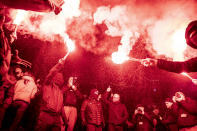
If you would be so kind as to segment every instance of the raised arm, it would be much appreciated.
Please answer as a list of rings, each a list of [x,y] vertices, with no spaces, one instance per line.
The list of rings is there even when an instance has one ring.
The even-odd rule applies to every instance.
[[[177,62],[162,60],[158,60],[157,65],[160,69],[163,69],[168,71],[177,73],[186,72],[196,72],[197,70],[197,57],[195,58],[189,59],[188,61],[182,62]]]
[[[7,39],[5,36],[3,29],[0,27],[0,62],[1,60],[0,67],[0,74],[3,75],[7,74],[10,66],[11,56],[11,49]]]
[[[50,69],[49,74],[46,76],[44,84],[45,83],[47,85],[49,85],[52,79],[55,75],[57,73],[63,69],[65,62],[66,58],[61,58],[63,59],[60,59],[58,63]]]
[[[81,115],[82,123],[85,125],[86,124],[85,113],[86,108],[88,104],[88,101],[86,100],[82,103],[81,110]]]

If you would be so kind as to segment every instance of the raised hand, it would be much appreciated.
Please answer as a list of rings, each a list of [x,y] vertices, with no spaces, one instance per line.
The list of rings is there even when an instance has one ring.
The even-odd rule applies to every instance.
[[[146,59],[142,59],[141,62],[141,64],[145,66],[145,67],[154,66],[157,64],[157,59],[147,58]]]
[[[107,89],[107,92],[111,92],[111,88],[110,85]]]

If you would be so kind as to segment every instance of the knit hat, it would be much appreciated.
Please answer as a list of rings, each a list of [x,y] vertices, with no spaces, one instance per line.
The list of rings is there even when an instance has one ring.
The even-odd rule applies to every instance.
[[[97,96],[99,95],[95,93],[99,91],[95,88],[93,89],[91,89],[90,94],[89,96],[95,98],[99,97]]]

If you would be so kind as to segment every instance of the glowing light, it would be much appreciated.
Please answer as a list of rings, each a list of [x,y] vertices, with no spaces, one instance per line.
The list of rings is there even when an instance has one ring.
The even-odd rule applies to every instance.
[[[71,52],[75,50],[75,45],[74,41],[70,39],[68,35],[65,35],[64,40],[64,41],[66,44],[68,48],[68,52]]]
[[[182,72],[181,74],[187,77],[192,80],[194,79],[185,72]]]
[[[20,25],[20,24],[24,19],[27,14],[27,12],[23,10],[17,10],[17,13],[15,18],[13,22],[13,24]]]
[[[112,55],[112,61],[117,64],[121,64],[126,61],[130,59],[129,58],[126,54],[125,56],[125,53],[121,52],[116,52],[112,53],[111,57]]]
[[[118,47],[118,51],[113,53],[112,54],[112,61],[117,64],[121,64],[126,61],[129,60],[131,60],[128,55],[129,55],[130,50],[132,49],[131,42],[132,39],[131,38],[133,35],[133,33],[129,31],[125,31],[123,34],[120,42],[123,44]]]
[[[186,41],[184,36],[185,34],[185,29],[180,29],[176,31],[172,36],[173,43],[172,44],[172,49],[175,54],[175,59],[180,60],[184,60],[184,51],[185,51],[187,46]]]

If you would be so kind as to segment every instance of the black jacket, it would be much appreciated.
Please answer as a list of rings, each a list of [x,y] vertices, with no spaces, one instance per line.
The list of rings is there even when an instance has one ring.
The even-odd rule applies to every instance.
[[[177,103],[177,110],[176,108],[177,114],[177,123],[179,128],[190,127],[195,126],[193,125],[197,125],[197,105],[196,101],[193,100],[189,98],[185,98],[187,99],[181,102]]]
[[[163,69],[168,71],[177,73],[186,72],[197,72],[197,57],[190,59],[184,62],[176,62],[163,60],[159,59],[157,65],[160,69]]]
[[[165,126],[167,130],[168,131],[178,131],[178,127],[176,121],[177,123],[177,117],[175,111],[176,113],[174,105],[174,103],[171,109],[167,109],[165,112],[164,117],[163,115],[163,120],[161,121]]]

